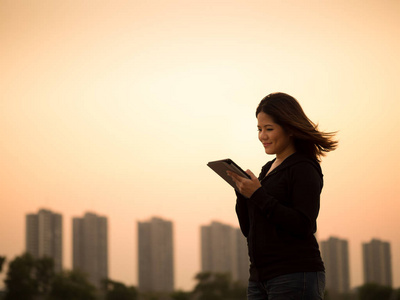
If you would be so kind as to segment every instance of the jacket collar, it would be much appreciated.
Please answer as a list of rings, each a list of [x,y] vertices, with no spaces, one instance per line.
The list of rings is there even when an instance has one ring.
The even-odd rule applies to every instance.
[[[323,176],[321,168],[319,163],[313,159],[309,158],[302,154],[297,152],[295,152],[289,156],[267,176],[274,174],[283,170],[298,163],[302,162],[306,162],[311,163],[318,172],[322,178],[322,176]],[[262,172],[261,170],[260,178],[264,178],[267,172],[270,168],[272,164],[276,159],[274,159],[266,163],[262,168]]]

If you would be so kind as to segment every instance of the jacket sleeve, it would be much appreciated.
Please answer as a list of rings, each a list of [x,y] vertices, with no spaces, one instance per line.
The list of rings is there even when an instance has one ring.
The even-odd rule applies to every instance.
[[[269,194],[265,187],[261,187],[253,194],[249,200],[254,202],[259,209],[266,215],[270,222],[283,229],[295,235],[302,236],[307,236],[316,232],[316,219],[319,213],[320,199],[320,194],[323,182],[320,174],[311,163],[304,162],[292,166],[289,171],[289,184],[288,188],[290,196],[290,204],[286,205],[279,201]]]
[[[235,190],[237,196],[236,205],[235,207],[241,231],[246,238],[248,237],[249,229],[250,225],[249,224],[249,220],[247,204],[248,199],[245,198],[245,197]]]

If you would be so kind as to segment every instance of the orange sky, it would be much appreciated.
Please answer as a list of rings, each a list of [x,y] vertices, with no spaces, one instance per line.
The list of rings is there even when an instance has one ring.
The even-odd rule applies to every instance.
[[[392,243],[394,286],[400,286],[400,240],[398,219],[400,186],[400,140],[398,135],[400,106],[399,72],[400,68],[400,2],[395,0],[371,1],[182,1],[49,1],[0,1],[0,196],[2,207],[0,214],[0,253],[10,259],[24,251],[25,214],[47,208],[64,215],[64,267],[71,268],[71,218],[91,211],[109,217],[110,278],[137,285],[136,256],[136,222],[156,215],[174,221],[175,243],[176,288],[192,289],[194,275],[200,270],[200,226],[215,220],[238,226],[234,210],[234,192],[206,166],[207,161],[230,157],[243,167],[257,173],[268,159],[258,141],[254,111],[261,98],[270,92],[283,91],[296,97],[310,118],[319,124],[322,130],[339,131],[340,147],[323,160],[325,187],[322,195],[318,237],[323,240],[333,235],[350,240],[351,286],[362,285],[361,243],[377,237]]]

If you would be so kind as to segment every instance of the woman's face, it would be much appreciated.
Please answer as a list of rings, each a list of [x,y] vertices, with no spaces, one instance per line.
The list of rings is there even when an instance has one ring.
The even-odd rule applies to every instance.
[[[266,153],[269,154],[276,154],[276,157],[283,159],[295,152],[295,149],[292,137],[279,125],[273,121],[273,119],[267,114],[261,111],[257,116],[258,123],[257,127],[259,132],[259,139],[263,145]]]

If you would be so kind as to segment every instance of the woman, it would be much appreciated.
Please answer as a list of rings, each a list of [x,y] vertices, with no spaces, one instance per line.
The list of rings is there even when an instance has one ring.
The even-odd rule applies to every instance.
[[[251,176],[250,180],[228,171],[238,188],[237,194],[236,211],[242,233],[247,238],[250,261],[250,275],[248,289],[248,300],[307,299],[323,299],[325,283],[324,265],[321,258],[318,244],[314,235],[316,231],[316,222],[320,205],[320,195],[323,185],[323,175],[319,164],[321,156],[337,147],[337,142],[332,139],[334,134],[321,132],[317,128],[306,116],[296,99],[284,93],[273,93],[262,99],[256,111],[259,138],[267,154],[275,154],[275,158],[264,166],[258,178],[249,170],[245,171]]]

